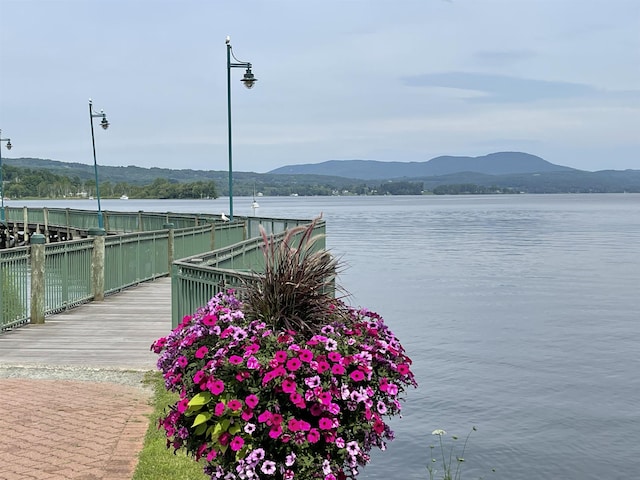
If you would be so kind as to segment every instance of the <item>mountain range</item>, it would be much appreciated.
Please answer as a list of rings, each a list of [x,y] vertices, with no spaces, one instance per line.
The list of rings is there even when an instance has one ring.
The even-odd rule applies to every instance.
[[[551,163],[537,156],[521,152],[498,152],[478,157],[458,156],[440,156],[424,162],[388,162],[369,160],[331,160],[314,164],[287,165],[265,173],[234,171],[234,194],[239,195],[250,195],[257,190],[267,195],[323,195],[338,191],[363,192],[372,191],[393,192],[387,185],[405,183],[404,191],[431,191],[443,185],[473,185],[531,193],[624,192],[640,192],[640,170],[604,170],[595,172],[585,171]],[[101,166],[99,168],[101,182],[124,183],[135,185],[149,185],[158,177],[173,183],[215,181],[220,195],[226,195],[228,171],[156,168],[145,168],[134,166]],[[70,178],[76,177],[90,182],[94,177],[93,165],[34,158],[2,159],[7,166],[47,171]]]
[[[501,175],[534,173],[578,171],[571,168],[553,164],[537,156],[520,152],[498,152],[479,157],[457,156],[440,156],[424,162],[399,162],[395,161],[387,162],[368,160],[332,160],[314,164],[287,165],[268,172],[272,174],[286,174],[295,175],[306,174],[325,175],[329,174],[347,178],[367,180],[411,179],[447,175],[465,172],[472,172],[490,175]]]

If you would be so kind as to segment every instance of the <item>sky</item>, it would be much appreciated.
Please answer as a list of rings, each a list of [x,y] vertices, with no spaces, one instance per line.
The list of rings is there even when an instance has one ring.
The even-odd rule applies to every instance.
[[[640,169],[640,0],[179,0],[0,0],[0,129],[15,147],[8,153],[2,141],[3,158],[30,157],[93,164],[88,100],[98,112],[103,108],[111,125],[105,132],[94,118],[97,161],[99,165],[228,170],[227,67],[225,38],[230,35],[234,56],[241,62],[251,62],[257,82],[251,91],[242,86],[243,68],[231,68],[233,170],[262,173],[287,165],[351,159],[422,162],[441,155],[479,156],[498,151],[523,151],[554,163],[588,171]]]

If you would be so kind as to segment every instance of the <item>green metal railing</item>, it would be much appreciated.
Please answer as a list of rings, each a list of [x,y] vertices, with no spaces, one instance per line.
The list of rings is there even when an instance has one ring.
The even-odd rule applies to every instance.
[[[0,257],[0,330],[15,327],[29,322],[29,279],[28,275],[29,265],[29,247],[19,247],[4,251]]]
[[[175,326],[182,316],[193,312],[217,293],[228,288],[236,288],[251,280],[264,269],[263,240],[260,234],[261,226],[274,241],[279,241],[290,228],[309,224],[311,220],[275,219],[255,217],[238,217],[232,222],[223,222],[209,215],[192,214],[104,212],[105,224],[109,233],[104,239],[104,275],[101,294],[111,294],[133,285],[167,275],[172,274],[172,318]],[[31,249],[38,245],[0,250],[0,331],[31,322],[32,307],[41,312],[40,305],[44,296],[44,312],[41,316],[59,312],[91,300],[96,297],[95,259],[97,238],[90,237],[77,240],[40,245],[44,250],[44,268],[36,268],[33,272],[43,272],[33,276],[42,279],[37,289],[31,292]],[[83,230],[95,227],[97,219],[94,211],[63,209],[41,209],[7,207],[8,223],[25,223]],[[326,230],[324,220],[315,225],[314,234],[324,234]],[[41,287],[44,293],[35,297],[39,301],[33,302],[31,296]],[[323,239],[316,247],[325,248]]]
[[[45,245],[45,280],[44,284],[45,292],[45,315],[59,312],[88,301],[93,297],[91,263],[93,244],[92,239],[84,239]]]
[[[172,266],[172,326],[176,327],[184,316],[191,314],[208,302],[210,298],[220,292],[230,289],[237,289],[254,280],[264,269],[263,239],[260,235],[248,240],[209,252],[181,259],[174,262]],[[269,239],[274,242],[282,241],[288,229],[310,223],[310,220],[280,220],[268,219],[266,225],[273,233],[269,235]],[[317,221],[312,235],[321,235],[320,240],[314,245],[314,249],[324,249],[326,245],[324,238],[326,231],[325,221]],[[260,221],[254,221],[252,227],[259,232]],[[299,241],[300,236],[292,238],[292,246]]]
[[[104,293],[108,294],[145,281],[165,276],[169,273],[168,252],[168,231],[153,231],[148,232],[109,236],[105,237],[105,255],[104,262],[105,268]]]

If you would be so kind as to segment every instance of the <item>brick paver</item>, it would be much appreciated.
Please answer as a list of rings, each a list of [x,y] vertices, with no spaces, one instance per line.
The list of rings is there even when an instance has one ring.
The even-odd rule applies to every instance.
[[[0,480],[131,480],[148,425],[148,414],[152,411],[149,402],[151,392],[141,387],[99,382],[13,378],[0,378],[0,408],[4,409],[0,417]]]
[[[145,372],[153,370],[158,356],[149,351],[151,342],[171,331],[171,279],[165,278],[142,284],[107,297],[103,302],[93,302],[46,318],[45,325],[29,325],[0,334],[0,476],[0,480],[131,480],[149,422],[151,390],[143,387],[140,381]]]

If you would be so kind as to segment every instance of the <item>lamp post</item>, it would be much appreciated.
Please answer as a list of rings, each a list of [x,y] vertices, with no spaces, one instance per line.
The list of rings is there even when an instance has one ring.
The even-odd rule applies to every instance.
[[[251,89],[257,80],[252,73],[251,68],[251,63],[245,62],[240,62],[233,54],[229,36],[226,37],[227,55],[227,88],[228,110],[228,167],[229,189],[229,219],[233,221],[233,179],[232,156],[232,139],[231,116],[231,68],[246,68],[245,74],[241,80],[247,89]],[[232,57],[235,62],[231,61]]]
[[[102,109],[98,114],[93,109],[92,100],[89,98],[89,112],[91,128],[91,134],[93,153],[94,170],[96,187],[96,193],[98,209],[98,226],[99,230],[104,231],[103,215],[102,215],[99,186],[98,170],[97,165],[95,144],[93,122],[93,118],[102,118],[100,124],[105,131],[109,127],[109,123],[106,118],[106,115]]]
[[[0,195],[1,199],[0,218],[0,224],[5,225],[6,223],[5,215],[4,198],[5,195],[4,188],[2,169],[1,142],[7,142],[6,147],[9,151],[13,147],[9,138],[2,138],[1,131],[0,129]]]

